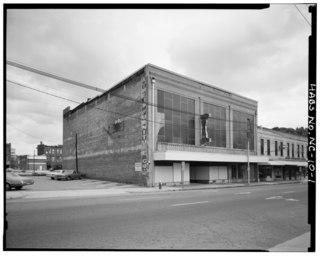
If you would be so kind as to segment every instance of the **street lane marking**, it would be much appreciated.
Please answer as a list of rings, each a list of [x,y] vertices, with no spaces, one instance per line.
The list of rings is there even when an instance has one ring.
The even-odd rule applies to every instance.
[[[201,201],[197,202],[187,203],[176,204],[170,205],[173,206],[178,206],[189,205],[198,204],[207,203],[210,201]]]
[[[267,200],[280,199],[284,198],[281,196],[273,196],[275,197],[264,198]]]
[[[129,198],[118,200],[120,201],[124,201],[139,200],[154,199],[164,198],[162,197],[142,197],[138,198],[134,197],[136,198]]]
[[[300,201],[296,199],[291,198],[289,199],[285,199],[288,201]]]
[[[240,193],[235,193],[235,195],[242,195],[251,194],[251,192],[238,192]]]

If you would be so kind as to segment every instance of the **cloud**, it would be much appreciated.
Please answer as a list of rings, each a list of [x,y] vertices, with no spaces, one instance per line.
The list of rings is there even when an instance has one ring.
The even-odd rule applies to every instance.
[[[267,9],[255,11],[192,10],[41,10],[24,9],[7,11],[7,57],[63,77],[105,89],[109,88],[146,64],[150,63],[238,94],[255,99],[259,102],[259,125],[270,126],[304,126],[306,117],[307,78],[308,36],[311,30],[293,5],[284,5],[276,4]],[[11,127],[7,134],[7,141],[22,152],[33,152],[33,148],[42,140],[56,145],[62,142],[62,110],[69,105],[73,109],[77,104],[12,84],[7,83],[7,119],[10,123]],[[82,102],[94,97],[99,93],[7,66],[7,78],[47,93]],[[25,132],[18,131],[13,126]]]

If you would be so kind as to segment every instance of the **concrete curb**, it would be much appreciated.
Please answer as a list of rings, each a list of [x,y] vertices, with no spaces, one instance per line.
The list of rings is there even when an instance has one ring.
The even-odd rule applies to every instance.
[[[273,252],[308,252],[308,248],[310,247],[310,232],[308,232],[304,234],[292,239],[285,242],[277,245],[269,249],[268,250],[268,251]]]
[[[129,187],[112,187],[104,189],[86,189],[70,190],[48,191],[10,191],[6,193],[6,200],[23,199],[33,199],[56,198],[60,198],[75,197],[77,198],[95,196],[107,196],[122,195],[128,193],[132,194],[135,193],[162,192],[186,191],[193,190],[225,189],[228,188],[246,187],[274,185],[301,183],[300,181],[291,181],[291,182],[253,183],[249,185],[241,183],[237,184],[212,184],[195,186],[185,185],[182,189],[182,185],[176,186],[164,186],[161,190],[157,187],[139,187],[135,188]]]

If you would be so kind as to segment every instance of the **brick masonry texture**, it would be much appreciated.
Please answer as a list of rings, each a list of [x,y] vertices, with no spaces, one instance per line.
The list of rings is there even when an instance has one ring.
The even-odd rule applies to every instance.
[[[146,177],[140,172],[135,171],[135,163],[141,162],[141,102],[137,102],[141,97],[141,87],[144,74],[137,73],[117,88],[94,99],[86,104],[64,114],[63,123],[63,165],[65,169],[76,169],[76,133],[77,137],[78,168],[79,172],[86,174],[87,177],[113,181],[118,182],[133,183],[141,185],[146,185]]]

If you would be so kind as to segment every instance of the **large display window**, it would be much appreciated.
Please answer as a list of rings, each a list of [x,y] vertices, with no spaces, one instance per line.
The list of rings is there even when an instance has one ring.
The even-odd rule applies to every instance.
[[[191,99],[175,94],[159,90],[158,89],[157,94],[157,125],[159,126],[158,133],[158,142],[162,142],[175,143],[195,145],[195,100]]]

